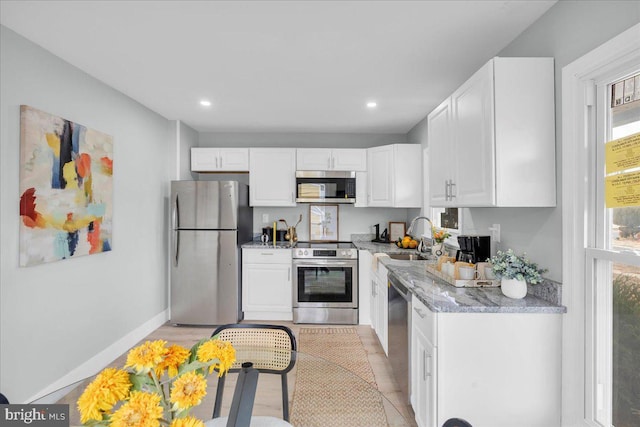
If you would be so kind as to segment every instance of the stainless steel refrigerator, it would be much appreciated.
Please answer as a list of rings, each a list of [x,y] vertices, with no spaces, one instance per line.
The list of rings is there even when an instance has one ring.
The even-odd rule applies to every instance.
[[[253,214],[249,204],[248,185],[234,181],[171,181],[171,249],[170,253],[171,275],[171,323],[194,325],[216,325],[236,322],[241,319],[240,285],[241,281],[240,245],[252,239]]]

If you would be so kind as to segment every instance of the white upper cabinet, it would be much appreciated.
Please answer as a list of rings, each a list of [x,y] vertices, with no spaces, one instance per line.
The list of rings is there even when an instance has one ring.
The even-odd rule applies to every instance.
[[[368,167],[367,181],[368,189],[367,205],[373,207],[399,207],[403,208],[416,207],[421,207],[422,201],[422,153],[420,144],[393,144],[368,149],[368,157],[367,161]]]
[[[330,171],[366,171],[367,149],[335,149],[313,148],[297,148],[297,170]]]
[[[250,185],[250,206],[295,206],[295,186],[296,148],[250,148],[250,155],[249,179]]]
[[[207,147],[195,148],[191,148],[191,171],[196,172],[244,172],[249,171],[249,148],[219,148]]]
[[[496,58],[486,64],[428,116],[429,171],[430,199],[431,206],[479,207],[488,206],[518,207],[555,206],[555,131],[553,58]]]

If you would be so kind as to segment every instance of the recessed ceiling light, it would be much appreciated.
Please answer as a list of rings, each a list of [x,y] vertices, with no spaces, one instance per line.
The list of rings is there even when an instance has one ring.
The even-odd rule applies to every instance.
[[[371,102],[367,102],[366,106],[368,107],[366,108],[373,108],[377,107],[377,103],[374,101],[369,101]]]
[[[212,105],[211,101],[205,100],[201,100],[200,103],[201,107],[202,106],[208,107]]]

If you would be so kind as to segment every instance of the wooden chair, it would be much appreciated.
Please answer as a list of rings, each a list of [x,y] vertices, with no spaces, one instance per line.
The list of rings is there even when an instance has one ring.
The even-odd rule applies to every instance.
[[[234,347],[238,348],[243,347],[256,348],[255,354],[247,355],[243,361],[239,356],[229,372],[233,373],[240,372],[242,363],[247,362],[253,362],[253,368],[261,373],[281,375],[283,416],[284,421],[289,421],[289,411],[287,373],[295,366],[295,355],[288,350],[295,351],[297,347],[295,337],[289,327],[278,325],[254,324],[228,324],[220,326],[213,332],[212,337],[217,335],[219,339],[231,342]],[[220,417],[225,379],[227,375],[223,375],[218,381],[213,414],[213,418]],[[260,351],[260,349],[276,349],[287,350],[282,352]]]

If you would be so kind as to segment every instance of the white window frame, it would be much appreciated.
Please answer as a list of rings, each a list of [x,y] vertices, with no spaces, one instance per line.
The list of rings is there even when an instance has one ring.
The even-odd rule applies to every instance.
[[[633,67],[640,63],[640,23],[563,68],[562,73],[562,208],[563,240],[563,303],[567,308],[563,323],[562,382],[562,426],[599,426],[597,419],[598,398],[595,380],[598,356],[595,344],[595,329],[594,289],[589,289],[590,277],[585,277],[585,267],[603,255],[594,249],[586,250],[588,236],[593,236],[596,225],[592,210],[593,202],[596,195],[594,182],[595,158],[591,149],[596,142],[594,106],[597,101],[593,83],[601,77],[611,75],[614,71]]]

